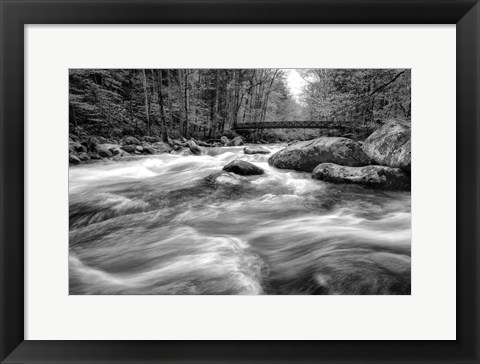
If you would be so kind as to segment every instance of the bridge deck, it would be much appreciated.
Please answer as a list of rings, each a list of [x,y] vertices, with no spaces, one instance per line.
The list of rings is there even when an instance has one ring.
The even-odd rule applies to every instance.
[[[366,126],[359,125],[349,121],[336,122],[330,121],[269,121],[265,122],[248,122],[235,124],[232,128],[237,130],[246,129],[280,129],[303,128],[326,129],[364,129]]]

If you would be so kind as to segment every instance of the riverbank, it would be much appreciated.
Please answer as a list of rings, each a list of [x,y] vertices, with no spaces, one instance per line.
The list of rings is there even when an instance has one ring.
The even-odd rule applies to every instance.
[[[167,142],[161,141],[159,137],[145,136],[140,137],[126,136],[119,140],[106,138],[99,136],[86,136],[80,137],[76,135],[69,135],[69,165],[76,165],[87,162],[104,159],[110,159],[117,160],[122,157],[126,157],[138,155],[151,155],[174,152],[188,149],[192,154],[197,155],[201,154],[200,146],[210,148],[225,146],[240,146],[244,144],[244,139],[240,136],[236,136],[230,140],[226,135],[218,139],[212,139],[204,141],[197,140],[193,138],[187,139],[183,138],[179,139],[174,139],[168,138]]]

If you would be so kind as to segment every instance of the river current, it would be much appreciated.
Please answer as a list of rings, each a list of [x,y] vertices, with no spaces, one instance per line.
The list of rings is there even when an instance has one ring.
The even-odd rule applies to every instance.
[[[69,294],[219,294],[223,295],[238,294],[250,295],[267,294],[410,294],[411,256],[411,198],[409,192],[394,192],[375,190],[353,185],[337,185],[312,179],[309,173],[276,169],[267,164],[270,155],[244,155],[242,147],[202,148],[202,155],[194,156],[186,152],[126,158],[119,161],[103,161],[70,167],[69,174],[70,229],[69,240]],[[205,177],[222,170],[223,166],[235,159],[247,160],[263,168],[266,174],[258,176],[221,175],[213,181]],[[272,154],[282,148],[278,145],[269,145]]]

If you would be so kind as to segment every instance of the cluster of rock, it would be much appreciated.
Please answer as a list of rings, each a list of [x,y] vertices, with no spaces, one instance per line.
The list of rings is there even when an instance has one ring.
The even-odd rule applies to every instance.
[[[137,138],[132,136],[127,136],[118,141],[101,137],[86,137],[82,138],[75,135],[70,135],[69,142],[69,164],[78,164],[92,160],[96,160],[105,158],[112,159],[134,155],[168,153],[172,151],[180,151],[187,148],[193,155],[201,155],[201,147],[240,146],[244,144],[243,140],[241,136],[234,136],[231,140],[224,136],[217,140],[201,141],[192,138],[188,140],[184,138],[177,140],[168,138],[168,143],[162,142],[159,138],[151,136],[145,136],[141,138]]]
[[[312,172],[312,178],[335,183],[354,183],[377,188],[397,190],[410,190],[411,152],[411,128],[409,122],[398,120],[390,120],[366,139],[363,145],[350,139],[341,137],[322,137],[309,141],[296,143],[286,147],[269,158],[268,163],[275,167],[285,169],[292,169],[300,171]]]
[[[90,137],[82,139],[72,134],[69,139],[69,163],[73,164],[106,158],[110,158],[114,159],[120,157],[132,155],[151,154],[157,154],[171,151],[172,147],[168,144],[161,141],[157,138],[148,136],[144,137],[141,141],[134,137],[128,136],[119,141],[111,140],[101,137]]]

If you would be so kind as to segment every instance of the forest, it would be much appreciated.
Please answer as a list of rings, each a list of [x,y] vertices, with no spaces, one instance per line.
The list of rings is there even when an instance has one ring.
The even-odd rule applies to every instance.
[[[325,120],[340,125],[348,123],[365,127],[373,130],[386,119],[395,118],[410,120],[411,112],[410,90],[411,71],[406,69],[160,69],[69,69],[69,134],[81,136],[101,136],[109,138],[121,138],[125,136],[156,136],[167,142],[168,138],[193,137],[199,140],[218,138],[223,134],[231,135],[236,126],[246,122]],[[318,135],[318,131],[300,131],[296,129],[265,130],[261,136],[272,141],[280,141],[307,138]],[[298,97],[294,97],[289,87],[287,76],[291,71],[298,72],[306,83]],[[257,138],[258,134],[243,130],[242,136],[247,139]]]

